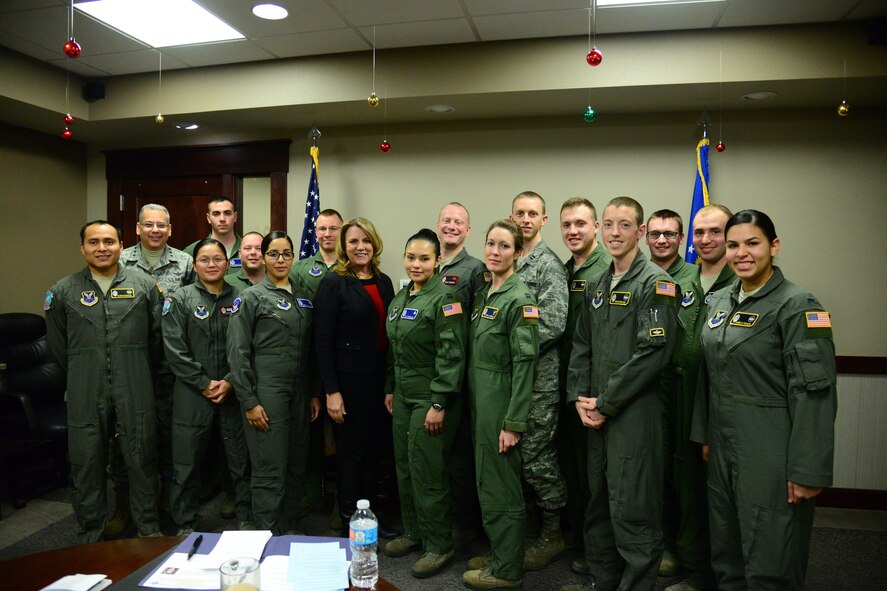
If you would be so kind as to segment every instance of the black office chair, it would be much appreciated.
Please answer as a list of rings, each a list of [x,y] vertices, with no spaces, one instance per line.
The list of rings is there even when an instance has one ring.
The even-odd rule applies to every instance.
[[[22,508],[33,491],[26,491],[25,482],[40,466],[40,460],[52,459],[51,486],[63,485],[67,480],[66,454],[67,450],[67,425],[65,396],[66,378],[61,366],[52,359],[47,347],[45,319],[41,316],[27,313],[0,314],[0,447],[4,477],[10,488],[16,508]]]

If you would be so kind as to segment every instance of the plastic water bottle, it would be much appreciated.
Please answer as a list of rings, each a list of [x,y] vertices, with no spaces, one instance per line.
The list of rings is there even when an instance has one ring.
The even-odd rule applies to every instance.
[[[350,522],[350,545],[352,556],[350,575],[351,584],[356,588],[367,589],[374,588],[378,580],[377,540],[378,534],[378,522],[376,517],[370,509],[370,502],[365,499],[357,501],[357,509],[352,516]]]

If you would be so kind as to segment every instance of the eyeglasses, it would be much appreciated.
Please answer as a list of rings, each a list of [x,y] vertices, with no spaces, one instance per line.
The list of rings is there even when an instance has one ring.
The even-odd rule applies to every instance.
[[[327,227],[319,226],[315,228],[317,233],[322,234],[327,232],[334,233],[338,232],[341,228],[338,226],[331,226]]]
[[[221,256],[211,258],[207,257],[202,257],[196,260],[197,263],[203,265],[209,265],[210,263],[214,263],[217,265],[222,265],[226,263],[227,259]]]
[[[679,233],[674,231],[649,231],[648,234],[653,240],[657,240],[664,235],[668,240],[673,240],[679,237]]]
[[[148,230],[151,230],[155,228],[161,231],[165,230],[169,227],[169,223],[157,222],[158,223],[150,222],[139,222],[140,226]]]
[[[293,259],[295,255],[292,251],[286,251],[282,253],[275,251],[270,251],[264,254],[272,261],[277,261],[281,256],[284,260],[288,261]]]

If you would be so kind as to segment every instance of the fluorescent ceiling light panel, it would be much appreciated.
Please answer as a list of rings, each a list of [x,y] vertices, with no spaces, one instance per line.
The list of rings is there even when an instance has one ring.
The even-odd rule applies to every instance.
[[[76,8],[109,26],[127,35],[156,48],[240,39],[245,38],[242,34],[191,0],[96,0],[75,4]]]
[[[674,4],[687,4],[709,2],[722,2],[726,0],[597,0],[596,6],[600,8],[622,7],[645,6],[654,6]]]

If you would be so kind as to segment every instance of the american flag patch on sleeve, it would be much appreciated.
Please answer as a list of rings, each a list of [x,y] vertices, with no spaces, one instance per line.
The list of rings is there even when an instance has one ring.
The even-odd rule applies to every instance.
[[[462,310],[461,303],[457,302],[456,302],[442,306],[443,313],[446,318],[453,315],[462,314]]]
[[[667,282],[661,281],[656,282],[656,295],[663,295],[672,297],[676,297],[676,287],[674,283]]]
[[[523,318],[532,318],[539,319],[539,311],[537,306],[528,305],[522,307],[523,313]]]
[[[831,328],[832,326],[829,313],[824,311],[818,312],[805,312],[806,320],[806,324],[807,328]]]

